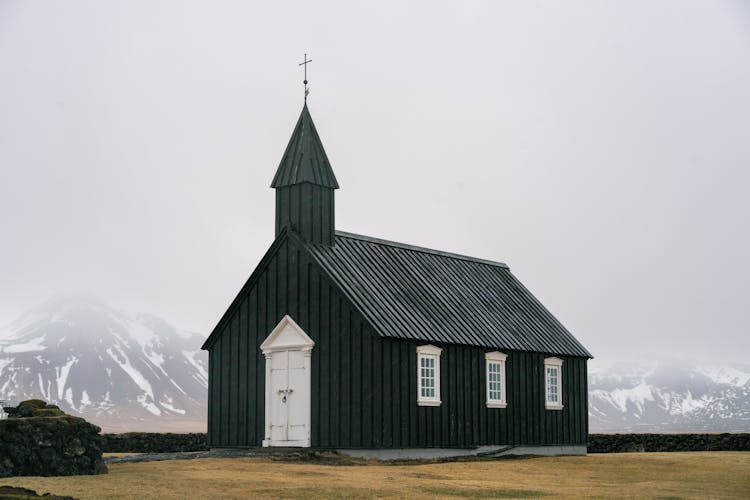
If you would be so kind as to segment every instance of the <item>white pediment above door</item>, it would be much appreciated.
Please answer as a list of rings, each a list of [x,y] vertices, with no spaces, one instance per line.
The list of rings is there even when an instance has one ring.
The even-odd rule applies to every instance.
[[[263,353],[267,354],[278,351],[291,350],[310,350],[316,344],[289,315],[285,315],[260,346]]]

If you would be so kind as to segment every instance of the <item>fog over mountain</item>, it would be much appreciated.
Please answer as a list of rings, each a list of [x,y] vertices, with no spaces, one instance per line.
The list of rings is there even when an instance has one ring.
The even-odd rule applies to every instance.
[[[96,299],[66,296],[54,298],[27,312],[0,333],[0,399],[19,401],[32,398],[40,398],[59,405],[66,412],[84,417],[108,430],[204,431],[205,427],[207,383],[207,355],[199,349],[205,337],[198,334],[179,330],[154,315],[129,313],[112,307]]]
[[[750,365],[724,364],[669,364],[654,362],[623,362],[607,365],[593,361],[589,371],[589,423],[591,432],[750,432]]]
[[[66,412],[84,417],[102,426],[105,431],[204,431],[206,426],[207,355],[199,349],[205,336],[180,330],[154,315],[127,312],[90,297],[63,296],[54,298],[27,312],[0,333],[0,399],[18,400],[41,398],[59,405]],[[750,432],[750,365],[670,364],[654,362],[623,362],[611,364],[595,360],[590,362],[589,393],[590,432]]]

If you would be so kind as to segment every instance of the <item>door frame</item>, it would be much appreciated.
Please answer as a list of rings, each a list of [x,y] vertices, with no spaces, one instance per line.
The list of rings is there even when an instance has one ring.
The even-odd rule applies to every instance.
[[[265,372],[265,437],[262,443],[263,447],[277,446],[298,447],[311,447],[311,405],[312,401],[311,384],[312,373],[311,366],[312,350],[316,344],[289,315],[285,315],[260,346],[265,358],[266,367]],[[306,438],[302,440],[290,441],[275,441],[271,439],[271,406],[273,402],[273,389],[271,385],[271,379],[272,357],[274,353],[282,351],[299,351],[303,353],[304,366],[307,388],[306,392],[310,400],[306,406],[303,419],[306,423]]]

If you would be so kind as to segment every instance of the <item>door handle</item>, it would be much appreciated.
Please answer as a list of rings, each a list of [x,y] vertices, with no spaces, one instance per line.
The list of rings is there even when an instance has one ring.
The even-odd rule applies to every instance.
[[[288,388],[284,389],[278,389],[278,394],[283,394],[282,401],[284,403],[286,403],[287,395],[292,393],[294,389]]]

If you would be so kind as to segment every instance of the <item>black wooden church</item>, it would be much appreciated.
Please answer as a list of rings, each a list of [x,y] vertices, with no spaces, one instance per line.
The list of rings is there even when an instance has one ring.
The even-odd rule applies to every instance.
[[[202,347],[209,351],[208,441],[211,447],[305,446],[340,449],[353,454],[380,456],[423,456],[464,453],[585,453],[587,437],[587,360],[592,356],[525,287],[504,264],[335,230],[334,192],[339,186],[310,115],[305,104],[271,185],[276,191],[276,238]]]

